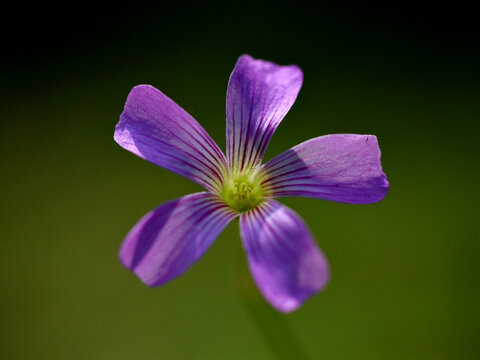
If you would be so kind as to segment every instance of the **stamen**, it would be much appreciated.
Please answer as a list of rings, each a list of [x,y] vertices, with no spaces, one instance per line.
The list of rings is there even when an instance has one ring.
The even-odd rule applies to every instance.
[[[256,207],[264,198],[264,191],[261,184],[261,178],[253,173],[244,173],[227,179],[221,193],[223,200],[232,208],[240,212],[248,211]]]

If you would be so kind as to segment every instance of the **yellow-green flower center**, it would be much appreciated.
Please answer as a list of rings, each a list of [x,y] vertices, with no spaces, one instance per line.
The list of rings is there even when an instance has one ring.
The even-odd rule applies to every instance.
[[[221,193],[221,196],[228,205],[239,212],[244,212],[255,208],[264,198],[264,192],[261,186],[261,179],[253,174],[241,174],[227,179]]]

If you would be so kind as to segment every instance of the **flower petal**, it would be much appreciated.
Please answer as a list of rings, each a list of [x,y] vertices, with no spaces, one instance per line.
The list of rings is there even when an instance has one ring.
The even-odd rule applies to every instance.
[[[156,88],[148,85],[139,85],[132,89],[127,99],[124,110],[116,127],[114,138],[119,145],[137,155],[159,166],[163,167],[190,179],[210,190],[219,190],[223,182],[224,173],[226,173],[226,164],[224,155],[214,141],[195,119],[173,101]]]
[[[150,286],[158,286],[180,275],[200,258],[230,221],[238,215],[227,206],[214,194],[204,192],[189,195],[173,201],[166,203],[147,214],[134,226],[125,239],[120,250],[119,257],[124,266],[130,269],[145,283]]]
[[[303,220],[292,210],[274,200],[268,200],[258,207],[240,216],[240,225],[242,240],[247,254],[250,270],[260,290],[266,299],[279,311],[288,312],[295,310],[308,298],[326,286],[329,279],[329,267],[326,259],[320,250]]]
[[[305,196],[347,203],[364,204],[380,201],[387,193],[389,184],[381,166],[380,157],[380,151],[376,136],[370,135],[339,134],[322,136],[306,141],[277,156],[265,164],[263,168],[266,179],[263,184],[273,197],[290,196]]]
[[[303,79],[302,71],[296,65],[282,66],[261,60],[256,60],[247,55],[243,55],[239,59],[230,77],[228,86],[226,110],[227,156],[228,165],[236,172],[240,172],[244,169],[260,164],[262,160],[269,141],[275,130],[294,102],[301,87]]]

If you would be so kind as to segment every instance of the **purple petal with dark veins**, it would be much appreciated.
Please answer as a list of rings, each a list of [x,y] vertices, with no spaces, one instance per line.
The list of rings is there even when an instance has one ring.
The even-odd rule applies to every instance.
[[[231,220],[238,215],[221,201],[216,195],[205,192],[189,195],[173,201],[166,203],[145,215],[132,229],[126,237],[121,247],[119,255],[122,264],[133,271],[144,283],[150,286],[158,286],[180,275],[199,259]]]
[[[188,178],[203,186],[209,190],[218,191],[223,183],[226,170],[226,163],[224,155],[214,141],[195,119],[173,101],[156,88],[148,85],[139,85],[132,89],[127,99],[124,110],[116,127],[114,138],[119,145],[137,155],[151,162]]]
[[[359,204],[373,203],[382,200],[388,191],[389,184],[381,166],[380,157],[380,151],[376,136],[372,135],[338,134],[318,137],[300,144],[268,161],[262,168],[267,179],[262,183],[273,197],[290,196],[301,196],[319,198],[339,202]]]
[[[243,244],[246,251],[250,270],[259,289],[270,304],[278,310],[284,312],[289,312],[295,310],[307,299],[327,285],[329,278],[329,268],[327,260],[320,250],[303,220],[292,210],[274,200],[268,200],[256,208],[240,215],[240,227]]]
[[[296,65],[280,66],[273,63],[261,60],[256,60],[246,54],[239,58],[228,83],[226,108],[226,129],[227,159],[228,163],[235,171],[240,172],[244,169],[261,163],[269,141],[275,130],[293,104],[301,87],[303,79],[302,71]]]

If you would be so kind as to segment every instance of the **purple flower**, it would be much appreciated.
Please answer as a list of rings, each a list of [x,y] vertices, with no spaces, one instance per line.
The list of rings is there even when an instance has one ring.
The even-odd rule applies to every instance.
[[[113,136],[119,145],[146,160],[184,176],[204,187],[208,191],[188,195],[162,205],[144,216],[127,235],[120,250],[120,261],[149,286],[159,286],[180,275],[201,257],[229,222],[239,217],[241,237],[253,278],[264,297],[279,311],[288,312],[295,310],[308,298],[325,287],[329,279],[329,265],[303,220],[292,210],[273,199],[284,196],[305,196],[346,203],[365,204],[379,201],[386,195],[389,185],[380,163],[380,152],[376,137],[372,135],[338,134],[317,137],[295,146],[262,165],[262,160],[272,134],[293,104],[302,85],[303,73],[297,66],[281,66],[244,55],[239,58],[228,83],[226,106],[226,156],[196,120],[160,91],[150,85],[138,85],[131,90]]]

